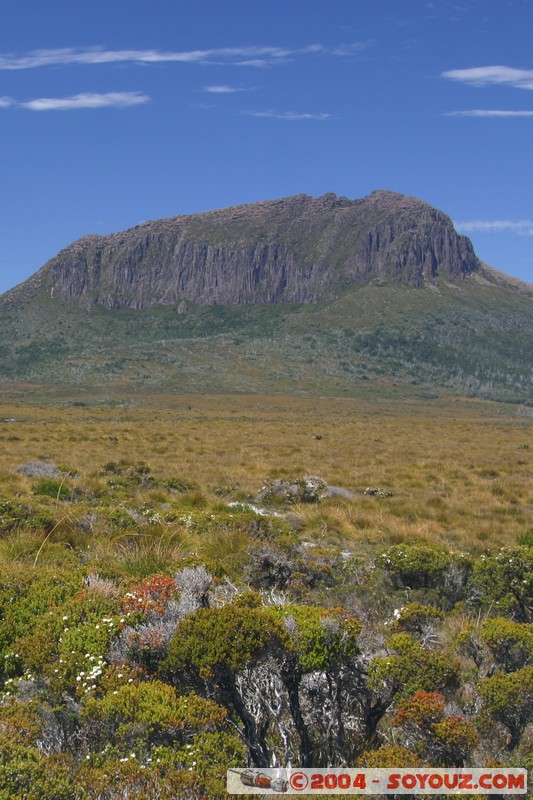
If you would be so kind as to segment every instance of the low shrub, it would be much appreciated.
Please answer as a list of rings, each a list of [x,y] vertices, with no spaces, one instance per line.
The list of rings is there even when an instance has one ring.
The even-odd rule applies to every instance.
[[[473,576],[474,586],[478,593],[480,605],[485,608],[508,614],[513,619],[520,622],[533,622],[533,547],[519,546],[503,548],[498,551],[482,555],[475,565]]]
[[[9,737],[1,736],[0,741],[0,800],[16,800],[26,798],[33,800],[77,800],[77,789],[72,780],[70,765],[64,757],[60,756],[47,757],[37,748],[16,743]]]
[[[481,730],[488,730],[494,721],[501,723],[509,732],[508,749],[512,750],[519,745],[521,737],[526,727],[533,719],[533,666],[529,666],[509,674],[499,673],[480,681],[477,688],[483,703],[481,711],[478,717],[478,724]]]
[[[49,497],[56,500],[73,500],[73,491],[71,487],[63,481],[51,478],[43,478],[35,483],[33,486],[33,493],[38,496],[42,496]]]
[[[372,659],[369,669],[369,687],[380,696],[391,699],[408,697],[420,690],[428,692],[449,690],[457,686],[459,678],[459,663],[447,654],[424,649],[421,644],[406,633],[393,635],[388,641],[388,648],[392,651],[391,655]]]
[[[533,663],[533,623],[518,623],[505,618],[495,618],[482,622],[479,639],[488,648],[497,667],[507,672],[514,671]]]
[[[98,699],[88,697],[82,706],[81,717],[85,737],[91,750],[98,750],[104,745],[111,745],[117,756],[135,751],[139,760],[150,757],[152,748],[158,746],[182,746],[192,742],[197,733],[215,732],[224,728],[227,711],[211,701],[192,694],[178,696],[175,689],[167,684],[156,680],[139,683],[128,683]]]

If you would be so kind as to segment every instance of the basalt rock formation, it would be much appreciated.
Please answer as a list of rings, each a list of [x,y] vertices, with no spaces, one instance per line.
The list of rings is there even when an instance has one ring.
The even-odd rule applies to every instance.
[[[55,391],[83,398],[111,392],[296,392],[356,394],[402,386],[411,392],[445,391],[529,404],[532,394],[533,288],[478,262],[469,240],[457,234],[449,218],[419,200],[388,191],[378,191],[358,201],[330,194],[315,198],[304,195],[144,223],[124,232],[106,236],[87,236],[67,247],[26,281],[0,297],[0,383],[9,381],[16,391]]]
[[[310,303],[337,298],[346,287],[368,281],[399,283],[418,288],[441,274],[451,280],[460,280],[479,268],[470,240],[457,234],[448,216],[414,198],[387,191],[377,191],[358,201],[330,194],[317,198],[302,195],[203,213],[148,222],[121,233],[105,236],[89,235],[67,247],[41,269],[42,277],[49,281],[55,297],[78,302],[86,307],[97,304],[106,308],[145,308],[155,305],[178,305],[184,301],[202,305],[236,305],[274,303]]]

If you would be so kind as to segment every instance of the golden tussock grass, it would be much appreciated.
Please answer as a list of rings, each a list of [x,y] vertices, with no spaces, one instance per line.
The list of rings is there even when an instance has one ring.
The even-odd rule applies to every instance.
[[[310,473],[353,492],[353,500],[335,499],[295,509],[307,536],[345,543],[354,548],[361,544],[383,545],[420,539],[475,551],[515,542],[517,535],[532,527],[531,439],[532,417],[518,416],[514,407],[481,402],[447,401],[371,402],[353,399],[282,396],[176,396],[134,398],[122,407],[26,405],[21,401],[0,406],[0,418],[16,420],[0,423],[0,497],[22,497],[31,493],[33,481],[15,472],[19,464],[40,459],[72,473],[69,483],[96,491],[107,484],[97,472],[109,461],[145,462],[160,481],[177,477],[198,487],[183,503],[199,506],[255,496],[265,481],[274,478],[298,478]],[[193,548],[206,558],[223,558],[216,529]],[[165,504],[165,488],[142,489],[138,492],[154,506]],[[383,487],[392,493],[388,498],[369,497],[363,493],[367,487]],[[235,532],[234,551],[236,556],[244,549],[244,543]],[[161,556],[179,558],[180,552]]]

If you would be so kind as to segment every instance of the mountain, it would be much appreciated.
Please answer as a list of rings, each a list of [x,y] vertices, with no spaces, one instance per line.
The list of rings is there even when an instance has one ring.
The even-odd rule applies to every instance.
[[[330,194],[315,198],[304,195],[216,211],[149,222],[113,236],[88,236],[74,243],[46,265],[43,271],[58,297],[88,305],[97,304],[107,308],[145,308],[156,304],[175,305],[183,300],[202,305],[243,305],[253,303],[304,303],[335,299],[347,287],[374,277],[418,287],[441,272],[454,279],[464,277],[479,267],[469,240],[456,233],[450,220],[442,213],[413,198],[379,190],[363,200],[350,200]]]
[[[0,298],[0,378],[61,383],[89,388],[102,383],[191,391],[313,391],[351,394],[368,380],[426,387],[440,387],[480,396],[523,401],[531,397],[532,363],[531,287],[492,270],[479,262],[468,239],[457,234],[449,217],[419,200],[389,191],[378,191],[354,201],[330,193],[317,198],[304,195],[144,223],[124,232],[106,236],[87,235],[60,252],[28,280]]]

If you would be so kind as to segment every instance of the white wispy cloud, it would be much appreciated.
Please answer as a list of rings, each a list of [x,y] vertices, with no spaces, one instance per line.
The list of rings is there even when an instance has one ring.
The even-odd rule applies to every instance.
[[[468,233],[473,232],[496,233],[512,233],[529,236],[533,236],[533,220],[474,220],[472,221],[455,221],[454,225],[457,230]]]
[[[79,109],[93,109],[113,107],[117,108],[133,106],[146,103],[150,101],[149,97],[138,92],[111,92],[109,93],[85,93],[63,98],[40,98],[17,104],[22,108],[34,111],[66,110]]]
[[[6,108],[12,106],[14,101],[9,97],[3,96],[5,97],[0,97],[0,108]]]
[[[260,118],[271,118],[282,119],[292,121],[322,121],[332,119],[332,115],[325,113],[303,113],[290,111],[282,112],[278,112],[271,110],[266,110],[264,111],[246,111],[240,112],[244,115]]]
[[[375,40],[369,40],[365,41],[361,41],[337,45],[330,50],[332,55],[344,58],[352,56],[357,54],[364,50],[371,48],[375,45]]]
[[[0,54],[0,70],[22,70],[63,65],[91,65],[128,63],[145,64],[168,63],[219,63],[262,67],[284,62],[300,56],[315,55],[346,56],[371,46],[373,42],[355,42],[350,44],[328,47],[321,44],[313,44],[300,48],[286,48],[271,46],[247,46],[239,47],[202,49],[186,51],[140,50],[129,49],[121,50],[111,50],[100,47],[82,48],[43,49],[21,54]]]
[[[253,91],[253,88],[239,87],[232,86],[228,85],[212,85],[203,87],[203,91],[208,93],[219,94],[229,94],[242,92]]]
[[[482,118],[508,118],[533,117],[533,110],[509,110],[487,109],[470,109],[472,110],[455,111],[446,113],[445,116],[479,117]]]
[[[524,70],[506,66],[500,65],[496,66],[490,66],[451,70],[442,73],[442,77],[477,86],[496,85],[509,85],[513,87],[522,89],[533,90],[533,70]]]
[[[238,61],[243,58],[259,56],[273,60],[286,58],[292,51],[282,48],[262,47],[222,48],[217,49],[184,51],[138,50],[129,49],[121,50],[109,50],[99,47],[78,49],[72,48],[37,50],[23,55],[0,54],[0,70],[20,70],[62,65],[94,65],[122,63],[152,64],[170,62],[192,63],[220,59],[227,61]]]
[[[256,59],[246,59],[236,62],[232,62],[238,66],[244,67],[248,66],[258,68],[264,68],[269,66],[276,62],[273,61],[272,60],[255,58]],[[276,63],[280,64],[283,63],[283,60],[279,59]],[[214,63],[218,63],[220,64],[225,62],[217,61],[219,62],[211,62]]]
[[[324,55],[343,56],[371,46],[372,42],[354,42],[348,45],[341,45],[329,48],[321,44],[312,44],[302,48],[250,46],[244,47],[222,47],[205,50],[183,50],[179,51],[159,50],[108,50],[102,47],[94,47],[77,49],[72,47],[50,50],[35,50],[21,55],[5,54],[0,55],[0,70],[36,69],[42,67],[77,64],[89,65],[130,63],[141,64],[156,64],[172,62],[193,63],[217,62],[261,67],[285,61],[298,56],[313,55]]]

